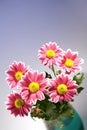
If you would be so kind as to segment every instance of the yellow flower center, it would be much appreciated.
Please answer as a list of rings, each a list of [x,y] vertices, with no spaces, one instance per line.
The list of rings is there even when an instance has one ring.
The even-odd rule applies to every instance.
[[[57,86],[57,90],[59,94],[65,94],[67,91],[67,86],[64,84],[60,84]]]
[[[32,92],[37,92],[39,90],[40,86],[38,83],[39,82],[31,82],[29,85],[29,90]]]
[[[15,73],[15,76],[16,80],[21,80],[21,78],[23,74],[23,72],[19,71]]]
[[[46,57],[49,58],[53,58],[55,56],[55,52],[52,50],[48,50],[46,53]]]
[[[66,66],[70,68],[72,67],[74,63],[73,64],[73,60],[69,59],[66,59],[65,63],[65,67]]]
[[[14,103],[16,108],[20,108],[24,105],[24,101],[21,99],[16,99]]]

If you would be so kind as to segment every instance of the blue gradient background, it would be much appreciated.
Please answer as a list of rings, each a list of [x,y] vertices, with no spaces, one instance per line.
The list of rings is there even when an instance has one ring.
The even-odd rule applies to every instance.
[[[78,51],[80,57],[84,58],[85,62],[85,63],[82,67],[86,77],[83,84],[84,88],[85,88],[81,94],[77,97],[75,97],[75,101],[73,105],[80,115],[83,121],[85,128],[85,130],[87,130],[86,126],[87,124],[87,81],[86,83],[87,77],[87,1],[85,0],[0,0],[0,58],[1,60],[0,65],[0,129],[5,130],[19,130],[17,129],[25,130],[23,129],[30,130],[28,129],[35,130],[42,130],[42,129],[46,130],[44,123],[40,120],[34,121],[29,117],[20,118],[18,117],[16,118],[10,115],[8,111],[5,108],[4,102],[6,101],[6,97],[11,91],[8,86],[5,80],[6,76],[5,74],[5,70],[7,70],[10,64],[15,60],[20,61],[18,60],[24,61],[26,65],[30,65],[33,69],[37,70],[42,71],[46,70],[49,71],[47,67],[43,67],[40,62],[37,58],[37,53],[39,48],[46,42],[52,41],[56,41],[61,48],[65,50],[69,48],[70,48],[74,51]]]

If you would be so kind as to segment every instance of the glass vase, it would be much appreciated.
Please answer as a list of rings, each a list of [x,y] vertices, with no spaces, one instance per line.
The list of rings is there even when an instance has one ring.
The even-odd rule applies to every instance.
[[[75,109],[73,109],[74,113],[74,116],[64,117],[63,115],[62,120],[62,124],[59,120],[59,118],[55,120],[47,121],[45,121],[46,126],[47,130],[84,130],[83,122],[82,121],[79,115]]]

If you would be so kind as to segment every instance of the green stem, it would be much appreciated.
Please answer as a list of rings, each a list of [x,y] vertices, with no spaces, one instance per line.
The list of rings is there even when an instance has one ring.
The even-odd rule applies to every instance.
[[[56,77],[56,75],[55,70],[53,64],[52,66],[52,70],[55,77]]]

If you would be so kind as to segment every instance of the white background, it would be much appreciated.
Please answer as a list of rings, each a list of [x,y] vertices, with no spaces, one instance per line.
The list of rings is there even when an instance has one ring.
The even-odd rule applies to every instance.
[[[83,69],[82,71],[84,72],[86,77],[84,81],[83,86],[85,88],[81,94],[77,97],[75,97],[75,101],[73,105],[80,115],[83,121],[86,130],[87,118],[87,1],[85,0],[14,0],[0,0],[0,129],[5,130],[19,130],[17,129],[26,130],[41,130],[46,129],[44,123],[40,120],[34,121],[29,117],[20,118],[20,117],[15,118],[15,117],[10,115],[9,113],[10,112],[5,109],[5,105],[4,105],[7,96],[11,91],[7,84],[5,80],[6,76],[5,74],[5,70],[7,70],[10,64],[15,60],[19,61],[19,60],[23,61],[27,65],[29,65],[35,70],[43,71],[47,69],[48,71],[48,68],[43,67],[40,62],[37,58],[37,53],[39,48],[46,42],[53,41],[57,42],[60,47],[65,50],[71,47],[72,51],[77,51],[79,52],[79,56],[83,58],[85,60],[84,65],[82,65]]]

